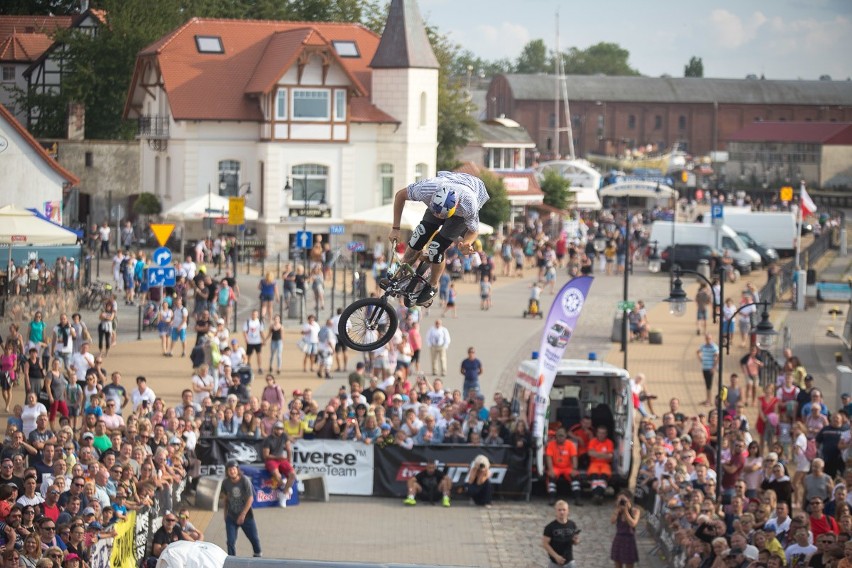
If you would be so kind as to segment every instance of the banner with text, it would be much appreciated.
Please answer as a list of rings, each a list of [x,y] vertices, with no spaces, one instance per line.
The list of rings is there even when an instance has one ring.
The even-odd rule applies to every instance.
[[[440,470],[444,471],[452,480],[454,491],[461,490],[466,482],[474,459],[479,455],[485,455],[491,463],[491,479],[496,495],[513,498],[525,498],[529,492],[530,478],[529,453],[518,454],[509,446],[486,446],[474,447],[463,445],[438,445],[434,446],[415,446],[411,451],[395,446],[376,448],[376,464],[374,482],[374,495],[404,497],[407,491],[406,486],[408,479],[415,476],[426,467],[427,462],[438,460]]]
[[[113,538],[108,538],[106,539],[102,539],[93,544],[90,550],[89,559],[89,568],[110,568],[110,561],[113,544]]]
[[[110,565],[114,568],[133,568],[137,565],[135,536],[136,520],[136,516],[135,511],[129,511],[126,519],[115,523],[114,528],[117,534],[113,539],[112,549],[110,555]]]
[[[298,474],[307,473],[325,473],[329,494],[364,495],[371,495],[373,491],[374,447],[358,442],[331,440],[297,440],[293,445],[293,466]],[[261,440],[250,438],[219,438],[201,437],[197,443],[196,454],[201,462],[200,475],[224,475],[227,461],[234,459],[241,464],[249,465],[262,462]]]

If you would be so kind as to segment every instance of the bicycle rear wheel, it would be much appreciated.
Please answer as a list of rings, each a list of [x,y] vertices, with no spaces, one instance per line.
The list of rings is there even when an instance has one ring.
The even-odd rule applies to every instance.
[[[356,301],[349,305],[341,314],[338,332],[340,340],[348,347],[354,350],[364,352],[376,349],[389,342],[397,328],[398,320],[395,310],[390,307],[385,300],[378,298],[365,298]]]

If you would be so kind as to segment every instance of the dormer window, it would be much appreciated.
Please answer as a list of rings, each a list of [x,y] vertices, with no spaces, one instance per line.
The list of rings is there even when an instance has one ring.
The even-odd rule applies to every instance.
[[[357,45],[354,41],[347,40],[345,41],[331,41],[339,57],[344,58],[359,58],[360,54]]]
[[[293,89],[292,120],[317,121],[326,121],[330,120],[331,110],[330,98],[331,92],[327,89]]]
[[[217,53],[219,54],[224,53],[223,43],[221,37],[217,36],[204,36],[196,35],[195,38],[196,46],[199,53]]]

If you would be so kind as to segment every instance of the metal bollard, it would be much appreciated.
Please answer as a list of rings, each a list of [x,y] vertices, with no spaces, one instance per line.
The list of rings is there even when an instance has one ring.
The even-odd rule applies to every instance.
[[[143,308],[141,304],[138,307],[138,315],[137,336],[137,340],[142,340],[142,328],[143,312]]]
[[[261,259],[261,276],[263,277],[265,274],[266,273],[265,266],[266,259],[264,255]]]
[[[283,295],[282,293],[279,297],[279,308],[278,313],[279,317],[282,321],[283,323]]]
[[[276,279],[280,278],[281,276],[281,256],[280,251],[278,254],[277,252],[276,271]]]
[[[234,302],[233,323],[233,332],[236,333],[237,331],[238,308],[238,302],[235,298]]]
[[[335,262],[332,267],[332,280],[331,303],[331,315],[333,315],[335,311],[335,300],[337,279],[336,275],[337,269],[337,263]]]
[[[346,265],[344,265],[343,268],[342,282],[342,286],[343,298],[342,297],[343,306],[347,306],[347,294],[346,290],[347,290],[346,284],[347,280],[346,273],[347,273],[346,269]]]

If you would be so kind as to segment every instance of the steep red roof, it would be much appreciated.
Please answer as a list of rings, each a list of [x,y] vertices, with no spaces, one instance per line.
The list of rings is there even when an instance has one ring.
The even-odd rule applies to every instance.
[[[15,33],[19,34],[36,33],[50,35],[58,29],[70,28],[74,20],[74,16],[0,16],[0,39],[4,38]]]
[[[4,39],[0,39],[0,61],[7,62],[31,62],[37,59],[53,44],[53,40],[45,34],[39,33],[19,33],[15,32]]]
[[[268,92],[277,80],[295,61],[299,53],[308,46],[327,45],[335,60],[349,74],[356,92],[369,100],[370,70],[368,65],[379,43],[379,36],[359,24],[205,19],[195,18],[141,51],[138,58],[124,115],[133,111],[133,93],[145,68],[152,63],[158,65],[174,118],[178,120],[234,120],[259,121],[263,119],[258,103],[246,93]],[[357,104],[359,97],[351,99],[351,119],[355,122],[372,122],[377,110],[369,104]],[[211,36],[221,38],[224,53],[198,53],[195,36]],[[332,41],[355,41],[360,57],[339,57],[331,45]]]
[[[802,121],[790,122],[754,122],[747,125],[729,137],[729,141],[811,143],[829,145],[847,145],[852,144],[852,123],[818,122],[806,122]]]
[[[79,178],[59,164],[56,160],[51,157],[41,145],[17,120],[5,107],[4,105],[0,104],[0,119],[10,124],[20,135],[34,150],[37,154],[43,160],[56,172],[67,181],[74,185],[78,185],[80,182]]]

